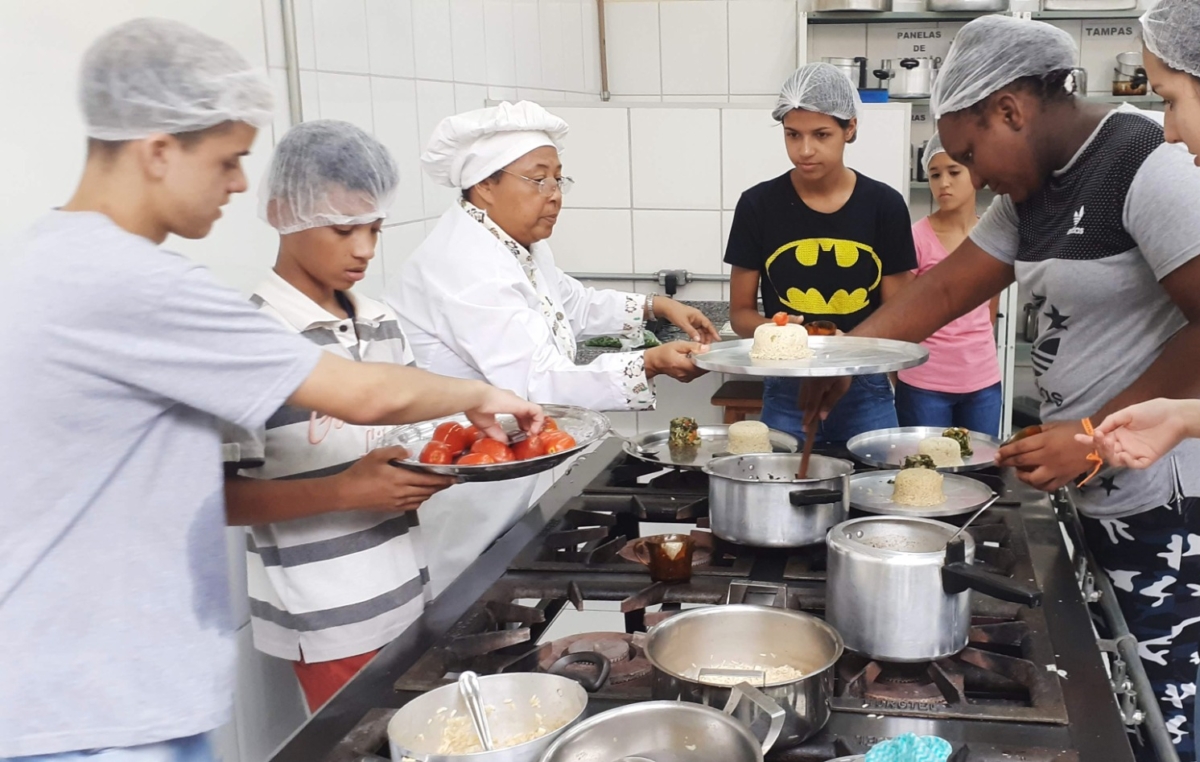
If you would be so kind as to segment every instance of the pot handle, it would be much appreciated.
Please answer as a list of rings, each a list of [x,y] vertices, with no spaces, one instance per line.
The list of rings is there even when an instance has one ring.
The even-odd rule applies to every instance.
[[[889,79],[893,76],[891,70],[879,69],[873,71],[874,76],[881,81],[885,81]]]
[[[844,500],[843,490],[827,489],[825,490],[799,490],[790,492],[789,499],[792,505],[796,507],[803,507],[827,504]]]
[[[556,661],[547,671],[550,674],[568,678],[576,681],[589,693],[594,693],[604,686],[608,680],[611,670],[611,661],[602,654],[597,652],[579,652],[566,655]],[[581,676],[566,673],[566,667],[580,663],[597,665],[597,674],[593,676]]]
[[[963,538],[955,538],[946,545],[946,562],[942,569],[943,588],[946,593],[952,595],[971,589],[995,598],[1035,608],[1041,606],[1042,592],[1038,589],[983,570],[965,561],[965,544]]]
[[[770,716],[770,724],[765,737],[761,742],[763,755],[770,751],[777,741],[782,731],[786,714],[783,708],[764,693],[747,682],[743,682],[733,686],[730,690],[730,696],[723,710],[725,714],[733,716],[744,697]]]

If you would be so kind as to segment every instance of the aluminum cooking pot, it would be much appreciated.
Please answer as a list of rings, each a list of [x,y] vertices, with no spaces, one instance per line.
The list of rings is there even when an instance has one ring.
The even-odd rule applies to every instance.
[[[729,542],[756,547],[800,547],[824,542],[828,529],[847,518],[849,502],[849,478],[854,470],[853,464],[844,460],[816,455],[811,457],[807,479],[796,478],[803,457],[799,454],[747,454],[712,459],[702,470],[709,476],[709,505],[710,527],[714,535]]]
[[[549,746],[585,713],[588,695],[580,684],[569,678],[544,673],[512,673],[479,677],[480,690],[494,743],[536,732],[540,728],[555,728],[548,733],[520,744],[487,752],[438,754],[447,732],[457,735],[460,731],[469,739],[475,739],[466,706],[457,684],[447,685],[425,693],[399,709],[387,725],[391,760],[412,759],[423,762],[535,762]]]
[[[732,604],[688,610],[668,618],[649,630],[644,648],[654,670],[652,694],[655,699],[675,699],[717,707],[727,704],[732,691],[718,682],[741,679],[757,687],[785,711],[785,721],[775,745],[778,749],[797,745],[818,732],[828,722],[834,685],[834,666],[844,649],[838,631],[816,617],[786,609]],[[801,677],[779,676],[772,680],[768,671],[778,667],[790,667],[801,673]],[[752,728],[757,725],[754,715],[740,713],[736,715]],[[754,675],[746,671],[746,667],[761,671]],[[731,670],[721,665],[739,665]]]
[[[967,646],[971,621],[969,589],[1004,600],[1031,606],[1040,606],[1041,592],[1037,588],[972,566],[975,548],[973,539],[966,532],[949,542],[958,530],[955,526],[930,519],[876,516],[851,520],[832,528],[828,538],[826,620],[843,635],[847,649],[878,659],[897,662],[934,661],[957,653]]]
[[[843,73],[857,89],[867,89],[868,58],[860,56],[855,58],[833,57],[825,57],[821,60],[833,66]]]
[[[762,762],[783,721],[783,710],[755,688],[744,684],[734,687],[724,712],[706,706],[675,701],[657,701],[634,703],[596,715],[577,725],[554,742],[541,757],[541,762],[678,762]],[[773,717],[765,740],[760,742],[746,726],[731,716],[744,701],[752,701]]]
[[[924,98],[929,97],[942,61],[940,57],[902,58],[894,68],[891,60],[884,60],[880,69],[874,72],[882,87],[886,87],[890,98]]]

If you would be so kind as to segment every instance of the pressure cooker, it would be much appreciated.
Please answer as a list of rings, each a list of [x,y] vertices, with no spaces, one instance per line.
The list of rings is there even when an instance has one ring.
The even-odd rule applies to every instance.
[[[892,60],[884,59],[880,68],[874,72],[881,88],[886,88],[891,99],[912,99],[929,97],[942,61],[941,57],[901,58],[894,68]]]
[[[824,57],[822,61],[833,66],[843,73],[855,87],[860,89],[867,89],[868,61],[866,57],[859,56],[851,58],[839,57]]]

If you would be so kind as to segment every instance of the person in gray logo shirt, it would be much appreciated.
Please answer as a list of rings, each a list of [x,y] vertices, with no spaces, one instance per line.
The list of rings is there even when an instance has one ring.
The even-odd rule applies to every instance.
[[[1037,307],[1039,335],[1031,357],[1041,398],[1042,431],[1002,448],[999,464],[1015,468],[1022,481],[1049,492],[1075,483],[1090,550],[1110,576],[1181,760],[1195,760],[1193,733],[1197,648],[1200,626],[1200,543],[1200,442],[1185,442],[1149,469],[1105,468],[1095,471],[1093,444],[1074,439],[1092,422],[1132,403],[1163,396],[1190,397],[1200,392],[1200,174],[1185,150],[1165,142],[1160,115],[1082,101],[1065,86],[1078,53],[1070,36],[1049,24],[989,16],[967,24],[958,35],[936,82],[931,103],[945,150],[999,195],[966,243],[851,334],[918,341],[1016,281],[1031,290]],[[802,401],[810,413],[826,409],[845,383],[826,382]]]

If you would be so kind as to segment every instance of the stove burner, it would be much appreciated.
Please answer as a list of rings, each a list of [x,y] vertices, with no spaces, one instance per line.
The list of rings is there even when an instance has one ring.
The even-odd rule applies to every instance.
[[[945,707],[962,700],[965,688],[963,675],[952,661],[908,664],[868,661],[854,674],[848,678],[848,690],[852,695],[859,696],[873,708],[888,710],[907,710]],[[854,671],[856,662],[843,666],[844,673]]]
[[[568,654],[593,651],[601,653],[610,659],[611,669],[608,686],[627,685],[643,682],[647,688],[653,670],[641,646],[643,636],[620,633],[587,633],[558,640],[542,646],[539,655],[538,669],[545,671],[563,656]],[[580,675],[591,674],[592,668],[588,665],[571,665],[564,670],[565,676],[574,676],[576,669]]]

